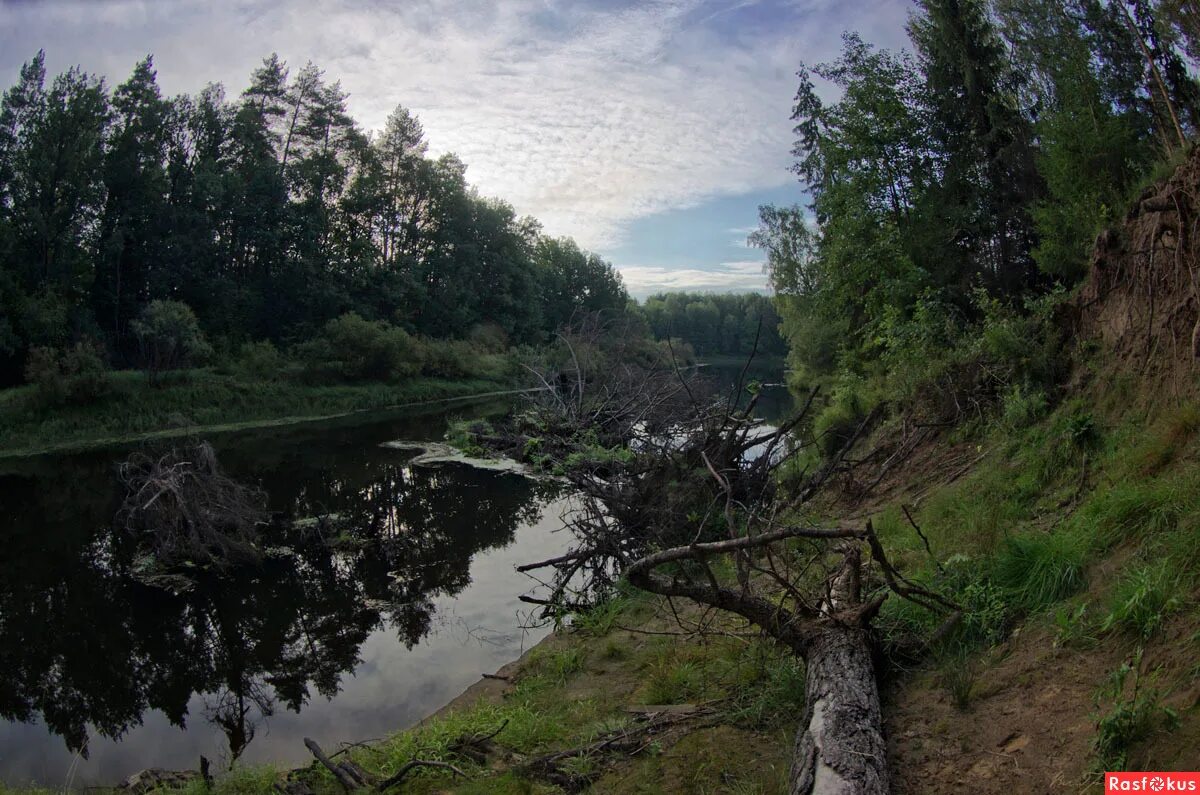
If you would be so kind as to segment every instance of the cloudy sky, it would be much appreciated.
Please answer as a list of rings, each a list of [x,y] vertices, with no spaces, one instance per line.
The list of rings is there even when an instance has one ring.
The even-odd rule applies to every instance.
[[[239,92],[260,60],[274,50],[296,68],[311,59],[351,93],[350,108],[364,128],[378,128],[397,103],[407,106],[421,118],[433,153],[456,151],[468,165],[468,180],[541,220],[549,233],[569,235],[615,262],[635,296],[661,289],[747,290],[764,288],[761,253],[743,245],[762,203],[790,203],[804,200],[788,168],[791,139],[790,109],[797,65],[835,57],[841,32],[850,28],[885,46],[900,46],[909,0],[464,0],[263,0],[116,0],[0,2],[0,80],[11,86],[22,62],[44,47],[51,73],[75,64],[120,83],[143,54],[152,53],[165,93],[193,92],[211,80]]]

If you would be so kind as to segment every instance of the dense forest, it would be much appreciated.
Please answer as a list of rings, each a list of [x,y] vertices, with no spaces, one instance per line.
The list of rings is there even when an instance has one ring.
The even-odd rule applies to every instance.
[[[1200,11],[1193,2],[1137,0],[997,0],[994,4],[961,0],[920,0],[907,28],[913,51],[882,51],[851,32],[836,61],[802,67],[794,108],[794,170],[811,197],[811,207],[764,207],[754,241],[767,250],[796,386],[823,384],[831,401],[817,428],[849,428],[882,400],[951,394],[948,385],[974,381],[976,395],[1000,398],[1011,413],[1045,406],[1045,392],[1053,387],[1059,341],[1046,325],[1065,293],[1083,277],[1096,234],[1115,221],[1138,191],[1180,161],[1200,123],[1200,91],[1188,66],[1200,52]],[[819,86],[834,86],[837,100],[827,102]]]
[[[655,340],[679,339],[688,344],[698,357],[725,356],[745,357],[753,353],[760,357],[784,357],[788,348],[779,333],[780,320],[771,298],[758,294],[706,294],[677,292],[652,295],[639,305],[649,331]]]
[[[287,346],[313,339],[329,322],[341,319],[325,338],[366,337],[397,343],[398,334],[483,340],[487,346],[538,342],[578,311],[624,310],[628,297],[612,266],[568,240],[544,236],[535,220],[518,216],[509,204],[478,195],[465,181],[466,166],[454,155],[430,158],[419,120],[399,106],[379,133],[366,133],[347,112],[347,93],[312,63],[294,71],[273,54],[254,72],[245,91],[234,99],[212,84],[194,96],[163,97],[150,57],[137,64],[129,78],[110,91],[104,80],[74,68],[48,81],[41,52],[24,66],[0,104],[0,383],[17,383],[28,369],[78,372],[105,358],[117,367],[204,352],[214,343],[230,347],[255,341]]]

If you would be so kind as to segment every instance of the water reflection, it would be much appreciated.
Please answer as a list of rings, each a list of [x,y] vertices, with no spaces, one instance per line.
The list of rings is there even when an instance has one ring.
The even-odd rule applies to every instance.
[[[520,545],[525,556],[556,548],[545,513],[562,508],[548,489],[515,476],[455,467],[430,470],[405,466],[409,454],[376,446],[398,432],[390,426],[217,440],[218,455],[231,476],[263,486],[280,521],[267,532],[272,554],[259,564],[242,566],[222,577],[198,570],[193,589],[177,593],[146,585],[135,575],[139,553],[133,541],[108,529],[119,498],[110,452],[26,462],[19,472],[0,475],[4,546],[0,551],[0,716],[15,722],[39,721],[73,751],[128,736],[150,749],[155,743],[135,728],[148,718],[195,730],[198,717],[224,734],[226,760],[244,755],[266,720],[285,711],[299,713],[340,693],[350,672],[370,680],[402,647],[411,651],[435,629],[439,606],[450,607],[483,574],[483,592],[459,605],[467,620],[499,629],[506,642],[501,661],[513,655],[513,600],[527,584],[515,585],[509,560],[487,561],[524,531],[541,530]],[[57,782],[64,756],[44,765],[31,760],[46,753],[45,730],[12,724],[0,728],[0,780]],[[391,729],[422,716],[432,705],[406,691],[413,683],[392,680]],[[196,763],[195,742],[181,742],[174,759],[144,758],[135,767]],[[129,773],[129,762],[94,769],[92,779]],[[435,658],[462,679],[450,645]],[[498,601],[487,580],[503,579],[508,594]],[[365,719],[359,734],[329,740],[359,739],[378,728]],[[296,529],[291,520],[314,516],[331,517]],[[370,646],[373,660],[364,666],[364,648]],[[467,666],[483,664],[467,653]],[[280,722],[266,721],[278,735]]]

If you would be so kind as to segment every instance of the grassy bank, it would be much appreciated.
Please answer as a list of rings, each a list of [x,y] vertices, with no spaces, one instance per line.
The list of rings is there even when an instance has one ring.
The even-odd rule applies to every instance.
[[[259,379],[243,374],[221,373],[209,368],[166,373],[157,385],[151,384],[141,372],[126,371],[110,373],[110,390],[91,403],[42,407],[31,385],[0,391],[0,457],[13,457],[167,437],[334,417],[354,412],[375,410],[415,403],[481,395],[513,388],[512,382],[500,378],[448,379],[417,376],[395,383],[377,383],[326,386],[306,385],[288,381]]]
[[[900,478],[865,508],[906,573],[944,592],[968,610],[956,628],[928,647],[944,619],[892,596],[877,625],[886,660],[881,670],[897,793],[960,792],[966,770],[973,791],[1001,794],[1039,786],[1094,792],[1105,769],[1194,769],[1200,726],[1200,667],[1195,663],[1200,613],[1200,408],[1188,401],[1151,409],[1079,399],[1065,402],[1042,418],[951,435],[924,452],[926,463]],[[597,773],[593,793],[784,793],[794,724],[803,706],[803,666],[730,620],[702,635],[689,631],[700,616],[693,608],[677,602],[682,629],[671,607],[653,598],[627,594],[553,638],[517,666],[506,692],[469,693],[447,714],[358,754],[364,768],[385,773],[416,757],[461,761],[448,749],[457,736],[486,732],[509,720],[496,742],[522,757],[586,744],[629,721],[645,705],[714,705],[714,720],[656,737],[634,756],[593,756],[578,760],[580,772]],[[414,792],[559,792],[534,777],[468,765],[469,782],[429,771],[406,785]],[[837,500],[818,509],[828,522],[849,514]],[[933,550],[912,527],[903,504]],[[964,471],[958,454],[975,463]]]
[[[1194,743],[1200,732],[1200,667],[1194,663],[1200,624],[1200,407],[1185,400],[1150,409],[1125,399],[1117,407],[1091,395],[1064,402],[1045,418],[1022,427],[1007,425],[971,439],[948,440],[889,494],[872,509],[876,527],[908,574],[936,587],[967,609],[959,626],[926,651],[914,668],[909,660],[890,683],[889,721],[896,738],[891,765],[900,780],[897,791],[950,791],[970,769],[973,791],[997,793],[1053,783],[1098,792],[1101,771],[1193,769],[1199,760]],[[932,637],[944,618],[891,598],[878,620],[883,639],[892,644]],[[963,476],[954,478],[961,456],[977,461]],[[932,758],[930,747],[949,749]]]

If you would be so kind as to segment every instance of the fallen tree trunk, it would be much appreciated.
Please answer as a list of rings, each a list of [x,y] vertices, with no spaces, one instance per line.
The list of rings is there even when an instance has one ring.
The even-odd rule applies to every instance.
[[[806,654],[806,707],[795,741],[789,791],[793,795],[881,795],[890,791],[879,697],[867,631],[857,627],[830,627],[813,637]]]
[[[804,713],[795,740],[789,791],[792,795],[886,795],[889,785],[881,708],[871,649],[870,624],[889,592],[934,607],[953,609],[952,603],[902,578],[891,565],[869,522],[864,529],[795,527],[727,541],[697,544],[666,550],[638,560],[625,571],[631,583],[639,588],[668,597],[681,596],[743,616],[800,656],[806,663],[806,697]],[[824,596],[815,604],[800,599],[792,611],[744,589],[723,586],[714,578],[705,561],[712,555],[731,552],[738,554],[789,538],[838,542],[841,565],[828,577]],[[888,589],[868,600],[862,593],[862,546],[864,540],[882,574]],[[679,565],[690,560],[704,569],[708,577],[686,578],[657,571],[666,564]]]

